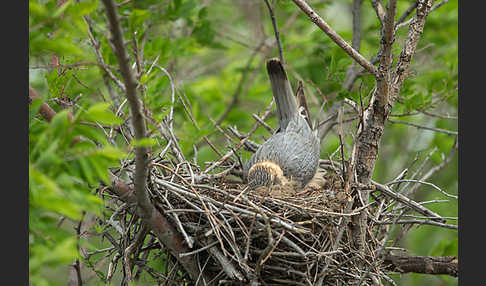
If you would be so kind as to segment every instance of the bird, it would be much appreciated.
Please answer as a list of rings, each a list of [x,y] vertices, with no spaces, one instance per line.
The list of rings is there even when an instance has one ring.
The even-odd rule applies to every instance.
[[[276,105],[276,110],[278,125],[273,134],[264,142],[244,165],[243,170],[244,178],[251,189],[256,189],[261,186],[270,187],[274,185],[290,185],[302,188],[313,178],[317,171],[320,155],[320,141],[317,135],[317,131],[313,130],[304,96],[301,81],[297,92],[298,98],[297,102],[283,65],[277,57],[267,60],[266,67]]]

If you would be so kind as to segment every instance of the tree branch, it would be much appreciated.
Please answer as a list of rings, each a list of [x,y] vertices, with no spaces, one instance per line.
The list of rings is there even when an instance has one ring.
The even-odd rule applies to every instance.
[[[185,269],[194,281],[198,280],[201,285],[205,284],[204,278],[197,280],[202,275],[197,264],[192,258],[179,258],[177,254],[182,247],[182,240],[174,239],[178,234],[171,224],[158,212],[150,201],[146,188],[146,181],[148,174],[148,156],[146,147],[138,146],[135,149],[135,159],[136,165],[135,169],[134,190],[136,199],[137,209],[144,220],[158,236],[161,242],[168,247]],[[137,83],[134,74],[130,67],[128,55],[124,45],[123,36],[116,5],[114,0],[103,0],[111,34],[111,39],[115,55],[117,56],[120,69],[126,89],[126,96],[130,107],[135,134],[135,138],[139,140],[146,137],[146,129],[142,111],[142,105],[141,101],[137,95]]]
[[[153,214],[149,220],[146,220],[146,222],[162,244],[169,249],[174,256],[183,266],[194,281],[202,274],[198,267],[197,263],[192,256],[179,257],[179,254],[191,251],[184,243],[184,240],[182,236],[164,215],[154,208]],[[130,205],[138,205],[138,199],[132,188],[131,188],[119,178],[110,173],[112,183],[112,187],[111,189],[121,200]],[[143,214],[141,208],[136,207],[135,210],[140,217]],[[200,285],[204,285],[200,278]],[[205,281],[209,281],[206,277]]]
[[[111,41],[113,44],[115,56],[117,56],[120,69],[125,85],[126,91],[126,95],[130,108],[132,117],[132,121],[135,133],[135,138],[138,140],[146,137],[146,129],[142,111],[142,104],[137,95],[137,83],[130,66],[129,61],[128,54],[125,48],[123,37],[123,33],[121,28],[116,5],[113,0],[103,0],[108,20],[111,33]],[[136,159],[136,167],[134,185],[135,192],[138,203],[142,210],[143,217],[149,219],[152,215],[152,211],[153,207],[149,199],[148,194],[145,189],[148,172],[147,163],[147,148],[139,146],[135,148]]]
[[[281,41],[279,32],[278,27],[274,13],[273,8],[268,1],[269,0],[264,0],[264,2],[265,2],[270,14],[273,27],[275,35],[277,45],[279,53],[280,61],[281,61],[283,65],[285,65],[285,61],[283,53],[283,49]]]
[[[446,274],[454,277],[458,277],[458,259],[454,256],[433,257],[431,256],[407,256],[386,254],[384,260],[384,264],[388,266],[392,271],[397,271],[401,273],[408,273],[413,272],[413,273],[436,274]]]
[[[397,63],[393,79],[392,81],[393,95],[397,96],[399,92],[405,78],[406,78],[411,61],[416,49],[421,34],[422,34],[426,19],[432,6],[433,0],[418,0],[416,10],[416,14],[413,18],[409,28],[409,32],[402,50]]]
[[[353,22],[352,46],[356,51],[360,52],[361,34],[361,8],[363,0],[353,0],[352,8]],[[357,67],[354,61],[348,68],[346,72],[346,76],[343,85],[344,88],[350,90],[356,78],[355,74],[357,73]]]
[[[304,0],[292,0],[305,14],[307,14],[311,21],[314,23],[323,31],[340,47],[363,67],[373,75],[378,76],[378,69],[365,58],[351,46],[329,26]]]
[[[383,7],[383,5],[381,0],[371,0],[372,7],[373,7],[376,13],[377,17],[382,25],[383,25],[385,15],[385,11]]]
[[[378,154],[378,149],[383,133],[386,120],[391,109],[390,96],[390,82],[391,74],[390,70],[392,62],[392,46],[394,39],[394,22],[397,0],[390,0],[388,4],[388,8],[385,15],[382,27],[382,35],[380,49],[380,62],[376,79],[376,88],[370,100],[369,106],[364,112],[363,117],[363,121],[357,132],[356,147],[356,173],[358,182],[367,185],[371,183],[371,177]],[[367,220],[367,215],[366,211],[362,211],[360,215],[353,218],[353,226],[352,231],[354,243],[358,249],[363,249],[365,240]],[[361,190],[360,193],[364,206],[369,202],[369,190]]]

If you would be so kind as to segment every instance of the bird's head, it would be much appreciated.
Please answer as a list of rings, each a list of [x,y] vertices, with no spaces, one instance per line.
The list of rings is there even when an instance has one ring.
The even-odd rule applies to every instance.
[[[255,189],[261,186],[269,187],[273,185],[284,185],[288,183],[288,180],[284,177],[283,172],[279,165],[274,162],[270,161],[262,161],[255,164],[249,169],[248,174],[248,184],[251,189]]]

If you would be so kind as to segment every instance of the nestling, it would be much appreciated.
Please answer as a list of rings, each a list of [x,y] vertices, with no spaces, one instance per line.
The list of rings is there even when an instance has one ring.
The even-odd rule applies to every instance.
[[[284,185],[292,182],[303,187],[313,178],[318,167],[320,152],[320,142],[317,136],[317,132],[312,130],[305,100],[299,100],[299,107],[282,64],[279,59],[274,58],[267,62],[266,66],[276,104],[276,110],[278,121],[278,127],[272,136],[265,142],[259,148],[246,163],[244,167],[244,175],[251,189],[255,189],[261,186]]]

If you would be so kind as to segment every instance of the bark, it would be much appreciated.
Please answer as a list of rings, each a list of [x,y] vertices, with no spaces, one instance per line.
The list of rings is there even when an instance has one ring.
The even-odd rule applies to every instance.
[[[152,214],[149,219],[144,220],[151,229],[163,246],[167,247],[174,256],[184,268],[194,281],[200,279],[198,285],[204,285],[203,280],[208,281],[210,280],[201,273],[197,264],[193,256],[186,256],[180,257],[179,254],[192,251],[184,244],[184,240],[182,236],[170,222],[170,221],[154,207],[152,209]],[[125,182],[111,174],[112,187],[111,190],[123,201],[131,205],[138,206],[138,199],[135,193],[134,189],[130,188]],[[141,208],[135,206],[135,210],[140,217],[143,214]]]
[[[200,281],[196,284],[201,285],[206,284],[206,278],[200,271],[196,262],[193,257],[179,257],[180,250],[184,247],[182,239],[176,239],[180,236],[176,230],[155,207],[150,201],[146,187],[146,182],[148,175],[148,157],[147,148],[139,146],[135,148],[135,159],[136,167],[135,171],[134,188],[137,210],[144,221],[157,235],[159,239],[172,253],[183,266],[193,281]],[[126,95],[130,108],[132,118],[132,122],[135,133],[135,139],[139,140],[146,137],[146,129],[142,109],[142,103],[137,94],[137,82],[129,63],[128,53],[125,48],[124,41],[116,4],[113,0],[103,0],[110,30],[113,50],[117,57],[120,70],[125,86]],[[119,181],[115,181],[115,185],[120,189],[124,190]]]
[[[408,256],[394,255],[386,254],[384,260],[384,264],[392,271],[396,271],[402,273],[407,273],[414,272],[412,273],[435,274],[446,274],[454,277],[458,277],[458,261],[455,256],[434,257],[430,256]]]
[[[371,103],[368,108],[364,113],[364,120],[358,131],[356,143],[357,152],[356,171],[358,182],[366,185],[370,184],[376,160],[378,155],[379,147],[384,130],[385,123],[393,107],[393,101],[397,96],[406,77],[412,57],[415,52],[417,44],[421,34],[429,11],[432,5],[433,0],[419,0],[417,5],[416,14],[410,26],[409,32],[395,69],[393,74],[391,68],[392,60],[392,56],[391,52],[394,39],[394,21],[396,9],[396,1],[391,0],[388,5],[388,9],[383,22],[382,37],[380,49],[382,51],[381,56],[379,70],[379,74],[376,79],[376,89],[371,99]],[[359,218],[353,219],[354,227],[353,236],[356,242],[358,248],[362,249],[362,243],[365,239],[366,216],[364,211]],[[364,204],[368,202],[368,192],[365,191],[360,194]]]

